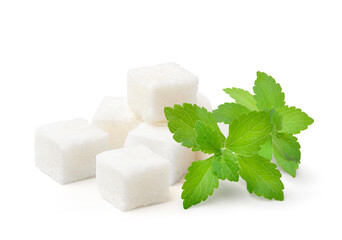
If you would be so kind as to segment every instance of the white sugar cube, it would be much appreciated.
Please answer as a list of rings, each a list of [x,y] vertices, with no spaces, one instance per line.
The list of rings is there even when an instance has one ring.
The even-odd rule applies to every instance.
[[[204,95],[202,93],[198,93],[197,97],[197,101],[196,105],[198,105],[198,106],[206,108],[208,111],[212,111],[212,106],[210,100]]]
[[[155,126],[145,123],[141,123],[138,127],[130,132],[129,133],[125,142],[125,147],[128,147],[138,145],[143,145],[149,148],[154,152],[160,155],[166,159],[170,162],[170,174],[169,181],[170,185],[177,183],[184,175],[187,171],[187,169],[196,158],[196,154],[190,149],[182,146],[173,139],[173,136],[170,132],[167,126]]]
[[[135,208],[154,204],[164,202],[168,200],[169,190],[168,177],[169,179],[169,165],[168,161],[159,155],[153,152],[149,148],[142,146],[134,146],[136,147],[117,149],[101,153],[97,156],[96,177],[97,186],[100,193],[103,198],[111,203],[122,211],[126,211]]]
[[[181,67],[175,63],[167,63],[153,66],[134,69],[128,71],[127,88],[128,103],[132,110],[146,122],[151,123],[167,122],[164,113],[164,107],[168,106],[172,107],[174,104],[191,103],[197,103],[198,78],[194,75]]]
[[[129,107],[125,98],[107,96],[103,100],[96,112],[93,119],[92,124],[94,126],[101,129],[109,134],[109,145],[110,149],[122,148],[125,140],[127,136],[128,132],[137,127],[140,121],[138,117],[133,113]]]
[[[197,152],[196,153],[196,160],[203,160],[208,158],[212,156],[214,154],[207,154],[200,151],[199,151]],[[221,131],[224,135],[226,137],[228,136],[229,126],[229,125],[222,123],[218,123],[218,127],[219,127]]]
[[[58,182],[63,184],[96,176],[95,175],[96,159],[96,155],[104,151],[108,150],[108,134],[90,125],[87,120],[79,119],[66,121],[45,125],[36,129],[35,134],[35,158],[36,166],[42,171]]]

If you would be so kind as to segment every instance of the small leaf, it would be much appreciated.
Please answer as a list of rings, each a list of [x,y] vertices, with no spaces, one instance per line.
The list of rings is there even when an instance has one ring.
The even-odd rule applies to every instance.
[[[183,202],[183,207],[186,209],[201,202],[206,200],[210,196],[213,194],[214,189],[218,188],[219,182],[217,177],[212,170],[212,158],[204,160],[199,160],[195,162],[189,167],[188,172],[185,177],[185,181],[182,187],[183,191],[181,197],[184,201]]]
[[[221,131],[215,131],[215,129],[208,124],[204,122],[200,121],[197,121],[195,125],[196,135],[197,135],[196,140],[200,150],[205,153],[213,153],[220,152],[222,147],[224,146],[225,137],[223,135]]]
[[[271,119],[271,123],[274,125],[275,129],[279,131],[280,130],[283,128],[282,115],[277,112],[278,111],[273,111]]]
[[[301,111],[302,110],[294,107],[291,107],[285,106],[279,110],[279,114],[281,114],[283,119],[283,127],[280,132],[283,132],[291,134],[296,134],[300,133],[300,131],[307,129],[309,125],[311,125],[314,121],[313,119],[309,117],[306,113]]]
[[[223,122],[226,124],[231,124],[233,120],[237,118],[244,113],[246,113],[250,112],[250,110],[244,106],[239,104],[233,103],[225,103],[220,105],[219,104],[218,109],[217,109],[213,111],[214,116],[218,122]]]
[[[237,182],[239,179],[239,171],[240,167],[239,166],[237,157],[230,151],[226,149],[227,150],[224,150],[222,155],[216,156],[214,156],[212,161],[213,161],[212,165],[213,171],[217,176],[218,178],[223,180],[228,179],[228,180]]]
[[[249,109],[249,110],[254,111],[258,110],[256,105],[256,101],[251,93],[245,90],[238,88],[227,88],[223,90],[228,94],[234,99],[236,103],[244,106]]]
[[[283,200],[284,196],[283,192],[284,186],[281,180],[281,174],[277,168],[276,170],[276,164],[271,163],[270,160],[261,157],[261,156],[256,155],[249,157],[239,157],[240,171],[240,176],[245,180],[247,184],[247,188],[250,193],[254,193],[258,196],[263,196],[268,199]]]
[[[258,156],[259,155],[267,159],[272,160],[273,151],[272,150],[272,138],[268,138],[270,139],[264,143],[261,147],[260,151],[258,152]]]
[[[168,121],[168,125],[169,129],[174,135],[173,137],[175,141],[180,143],[184,146],[190,148],[194,151],[198,151],[199,147],[196,141],[196,136],[195,123],[199,120],[206,123],[212,127],[215,131],[220,132],[217,122],[212,113],[207,111],[206,109],[192,104],[184,103],[183,106],[176,104],[173,108],[169,107],[164,108],[165,115]],[[220,134],[224,137],[222,133]]]
[[[270,76],[265,73],[261,72],[257,72],[257,79],[256,79],[254,88],[253,88],[255,95],[254,97],[257,103],[257,106],[259,110],[269,110],[282,108],[285,104],[285,97],[284,93],[283,93],[280,85]]]
[[[300,145],[297,141],[297,138],[291,135],[283,133],[279,133],[274,139],[273,137],[273,152],[277,162],[280,167],[285,171],[289,173],[292,177],[296,177],[296,170],[298,169],[300,161],[301,154],[300,149]]]

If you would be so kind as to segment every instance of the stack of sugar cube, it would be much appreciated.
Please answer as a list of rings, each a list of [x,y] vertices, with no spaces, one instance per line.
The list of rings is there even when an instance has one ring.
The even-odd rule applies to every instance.
[[[172,107],[176,104],[192,103],[211,110],[211,105],[208,99],[202,94],[198,92],[198,77],[174,63],[167,63],[158,65],[128,70],[127,87],[127,99],[118,97],[105,97],[96,111],[91,125],[85,120],[75,120],[52,124],[41,127],[36,130],[36,165],[45,173],[62,184],[95,176],[95,164],[98,189],[102,197],[122,210],[128,210],[138,207],[166,201],[168,197],[169,185],[173,185],[182,179],[191,163],[203,156],[188,149],[173,140],[173,136],[169,131],[163,109],[168,106]]]

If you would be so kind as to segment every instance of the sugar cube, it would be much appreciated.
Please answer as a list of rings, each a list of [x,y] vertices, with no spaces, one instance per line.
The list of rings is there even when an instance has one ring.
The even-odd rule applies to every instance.
[[[132,110],[146,122],[151,123],[167,122],[164,113],[164,107],[169,106],[173,106],[174,104],[191,103],[196,103],[197,99],[198,79],[195,75],[184,69],[175,63],[167,63],[153,66],[134,69],[128,71],[127,86],[128,103]]]
[[[42,171],[58,182],[63,184],[96,176],[95,175],[96,159],[96,155],[104,151],[108,150],[108,134],[90,125],[87,120],[79,119],[66,121],[45,125],[36,129],[35,134],[35,162],[37,167]]]
[[[198,93],[197,97],[197,101],[196,105],[198,105],[198,106],[206,108],[208,111],[212,111],[212,106],[210,100],[204,95],[202,93]]]
[[[148,148],[144,146],[135,146],[126,148],[112,150],[101,153],[97,156],[96,175],[96,180],[98,189],[102,197],[121,210],[126,211],[135,208],[154,204],[164,202],[168,200],[169,190],[169,186],[168,182],[169,176],[169,162],[161,156],[153,152]]]
[[[169,181],[170,185],[177,183],[184,175],[187,171],[187,169],[195,159],[195,152],[188,148],[184,147],[173,139],[173,136],[166,125],[162,126],[155,126],[145,123],[141,123],[138,127],[130,132],[129,133],[125,142],[125,147],[128,147],[138,145],[143,145],[149,148],[154,152],[160,155],[166,159],[170,162],[170,174]]]
[[[129,107],[125,98],[118,97],[114,97],[107,96],[103,100],[96,112],[93,118],[92,125],[96,127],[101,129],[109,134],[109,148],[111,149],[122,148],[125,140],[127,136],[128,132],[137,127],[141,120],[133,113]]]

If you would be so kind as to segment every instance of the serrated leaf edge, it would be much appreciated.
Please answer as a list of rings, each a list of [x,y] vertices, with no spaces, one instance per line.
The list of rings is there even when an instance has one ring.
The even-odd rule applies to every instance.
[[[301,109],[294,106],[291,106],[291,107],[287,105],[286,104],[283,108],[287,107],[289,110],[292,109],[296,109],[300,111],[302,113],[303,113],[309,118],[310,122],[305,128],[298,130],[300,131],[295,133],[291,133],[284,131],[280,130],[279,132],[281,132],[291,134],[298,134],[307,129],[308,129],[308,127],[314,123],[314,119],[312,118],[306,113]],[[282,116],[282,113],[278,113],[281,114]]]
[[[281,180],[282,175],[280,171],[277,169],[277,165],[271,162],[269,162],[272,167],[273,171],[274,169],[278,171],[278,174],[277,174],[281,183],[281,187],[282,197],[281,199],[277,199],[273,197],[268,197],[261,193],[262,194],[259,194],[254,191],[249,188],[251,188],[249,184],[245,181],[247,186],[247,189],[249,193],[253,193],[257,196],[261,197],[261,196],[265,198],[266,199],[272,200],[272,199],[280,201],[283,201],[284,199],[284,195],[283,191],[284,189],[284,185],[282,181]],[[267,182],[263,180],[264,179],[260,177],[267,186],[269,186]],[[251,168],[248,169],[253,170],[251,171],[256,172]],[[243,180],[244,178],[240,175]],[[257,174],[256,174],[257,176],[259,175]],[[267,158],[266,160],[268,160]],[[272,189],[271,187],[270,189]]]
[[[198,201],[195,202],[188,206],[185,206],[185,199],[183,194],[184,190],[184,186],[185,182],[183,183],[182,187],[183,191],[181,195],[181,199],[183,199],[183,208],[186,209],[190,208],[190,207],[198,204],[208,199],[208,197],[212,196],[213,193],[215,189],[217,189],[219,186],[219,179],[217,178],[217,183],[213,188],[208,194],[208,195]],[[187,174],[190,173],[191,169],[193,166],[194,165],[190,165],[188,169],[188,173],[184,176],[185,181],[187,181],[189,180],[189,175]],[[207,169],[205,175],[209,171],[217,177],[216,174],[215,175],[212,171],[212,162],[210,163],[210,167]],[[212,161],[212,158],[211,156],[210,158],[203,160],[198,160],[201,161]],[[196,188],[199,186],[197,185],[195,188]],[[198,162],[197,160],[196,162]]]

